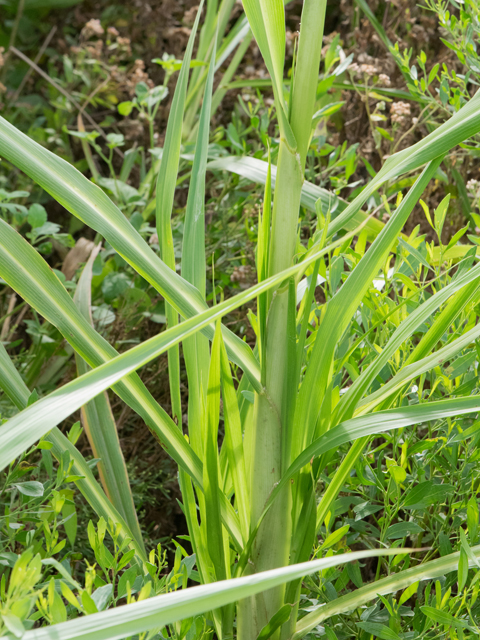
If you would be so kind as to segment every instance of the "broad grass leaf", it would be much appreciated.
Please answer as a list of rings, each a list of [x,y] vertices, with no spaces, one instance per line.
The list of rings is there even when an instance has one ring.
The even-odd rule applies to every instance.
[[[98,613],[93,613],[92,602],[88,602],[89,610],[92,609],[91,615],[55,625],[55,640],[117,640],[176,622],[185,618],[195,616],[272,588],[276,586],[331,567],[341,566],[346,563],[371,557],[394,555],[409,552],[406,548],[363,551],[343,554],[310,562],[276,569],[226,581],[222,581],[179,590]],[[53,628],[49,626],[28,631],[23,636],[23,640],[51,640]]]
[[[291,640],[299,640],[325,620],[335,615],[354,610],[380,595],[386,595],[406,588],[413,584],[423,580],[431,580],[457,570],[460,556],[460,551],[440,558],[420,564],[387,577],[376,581],[324,605],[320,605],[317,609],[307,615],[298,622]],[[476,558],[480,557],[480,544],[470,550]]]
[[[205,312],[152,338],[148,341],[96,368],[35,403],[3,425],[0,435],[0,466],[4,466],[74,411],[100,393],[182,340],[200,331],[208,324],[282,282],[303,269],[333,247],[335,243],[310,257],[304,262],[276,275]],[[189,458],[193,463],[190,472],[202,488],[202,464],[175,425],[169,435],[178,439],[187,455],[187,461],[173,449],[174,454],[180,466],[188,471],[186,463]],[[237,517],[231,504],[222,496],[222,519],[238,549],[242,549],[242,538]],[[78,313],[67,293],[67,299],[73,310],[68,316]],[[25,243],[37,257],[41,265],[45,264],[31,247]],[[60,282],[47,270],[46,275],[54,278],[52,284]],[[91,326],[86,322],[85,326],[90,332]]]
[[[156,225],[162,259],[169,268],[175,271],[175,258],[171,220],[179,164],[182,135],[182,129],[191,57],[203,4],[203,0],[198,9],[196,18],[189,39],[179,75],[168,119],[162,156],[156,187]],[[170,392],[172,404],[172,414],[180,425],[182,409],[181,405],[179,348],[177,344],[168,353]],[[167,327],[175,326],[178,322],[178,313],[173,306],[166,302]]]
[[[201,331],[203,327],[242,305],[299,272],[342,242],[343,238],[338,242],[334,243],[315,254],[302,263],[294,266],[268,279],[198,315],[156,336],[90,371],[79,379],[73,381],[32,405],[25,411],[5,423],[0,433],[0,466],[8,463],[32,443],[60,421],[102,391],[111,386],[172,346],[189,336]],[[45,264],[35,250],[11,230],[14,238],[18,238],[35,257],[35,264],[50,285],[46,287],[42,278],[38,280],[42,294],[38,296],[38,287],[26,287],[26,293],[35,288],[37,296],[31,298],[33,305],[43,303],[47,292],[49,305],[53,300],[51,288],[57,295],[66,296],[65,305],[69,301],[68,313],[56,307],[51,321],[70,321],[72,315],[79,314],[64,288],[54,289],[60,282],[51,272]],[[197,480],[201,486],[201,464],[174,424],[171,436],[182,442],[187,457],[195,461]],[[13,436],[17,421],[22,424],[23,437],[19,438],[19,431]],[[64,401],[68,389],[73,392],[69,404]],[[34,420],[30,423],[23,419],[28,411]],[[84,332],[93,331],[88,323],[83,323]],[[21,260],[18,264],[22,265],[21,276],[25,273],[24,265]],[[180,459],[179,464],[185,468],[185,460]],[[98,346],[91,351],[98,356]],[[23,282],[21,277],[17,283],[21,287]],[[74,324],[73,336],[78,333]],[[8,271],[13,277],[15,270]],[[3,248],[1,235],[0,248]]]
[[[249,179],[259,184],[265,184],[268,178],[269,168],[268,162],[257,158],[247,157],[230,156],[211,161],[208,165],[208,169],[222,169]],[[326,216],[330,210],[332,220],[348,207],[348,203],[331,192],[308,181],[303,182],[301,194],[301,205],[316,214],[316,202],[320,199],[322,212]],[[366,224],[366,228],[370,240],[374,239],[381,231],[385,225],[375,218],[371,218]],[[368,218],[367,214],[360,210],[356,215],[347,221],[344,228],[350,231],[356,228]],[[276,165],[271,165],[271,185],[274,190],[277,171]]]
[[[209,136],[212,91],[214,74],[215,48],[215,39],[200,116],[197,139],[185,214],[182,259],[182,277],[197,288],[203,300],[206,294],[205,216],[205,183]],[[210,357],[208,339],[199,332],[183,341],[183,348],[189,388],[188,407],[189,437],[193,448],[202,459],[204,449],[205,419],[205,409]]]
[[[98,468],[102,485],[109,499],[128,524],[140,546],[143,546],[143,540],[132,495],[129,478],[118,435],[116,426],[107,393],[103,392],[87,403],[81,409],[82,422],[95,458],[99,458]],[[92,253],[83,270],[75,291],[74,301],[84,318],[93,325],[91,313],[91,284],[93,264],[100,250],[100,245]],[[76,354],[77,371],[80,376],[87,372],[90,368],[80,355]]]
[[[70,212],[104,237],[118,253],[168,301],[183,317],[188,318],[205,309],[206,305],[203,298],[197,290],[166,265],[143,239],[121,212],[102,190],[85,177],[70,164],[38,144],[18,130],[0,116],[0,154],[28,175]],[[226,345],[230,358],[246,372],[255,388],[261,390],[259,366],[249,346],[228,329],[222,329]],[[214,327],[205,327],[205,334],[213,338]]]

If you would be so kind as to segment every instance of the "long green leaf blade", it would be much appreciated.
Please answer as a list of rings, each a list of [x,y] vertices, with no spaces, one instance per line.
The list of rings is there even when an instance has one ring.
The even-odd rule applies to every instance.
[[[350,419],[337,425],[318,438],[302,451],[286,471],[281,480],[272,492],[267,504],[267,509],[273,502],[282,489],[290,480],[297,473],[315,457],[355,440],[412,425],[459,415],[464,415],[480,411],[480,396],[456,398],[387,410]]]
[[[137,557],[141,563],[147,560],[142,542],[137,542],[125,521],[109,501],[93,476],[90,468],[79,452],[55,426],[45,438],[53,445],[51,452],[57,459],[61,459],[64,453],[68,452],[70,458],[73,462],[71,473],[80,477],[75,483],[87,501],[98,516],[103,516],[106,521],[110,519],[121,528],[121,539],[127,538],[131,540],[129,546],[135,550]],[[0,386],[15,404],[19,410],[23,410],[27,405],[30,394],[29,390],[7,353],[4,347],[0,342]]]
[[[234,385],[227,353],[222,341],[221,352],[221,371],[225,429],[225,443],[230,471],[232,475],[238,513],[243,535],[246,540],[249,532],[248,506],[250,503],[246,470],[241,419]]]
[[[12,401],[18,409],[22,410],[26,407],[30,396],[30,391],[16,369],[3,344],[0,341],[0,387]]]
[[[82,423],[95,457],[99,459],[98,468],[102,485],[112,504],[124,518],[140,546],[144,545],[132,494],[125,462],[121,448],[116,425],[106,390],[81,408]],[[81,275],[75,292],[74,301],[85,319],[93,325],[91,313],[91,283],[93,263],[99,251],[99,245],[92,253]],[[77,371],[80,376],[87,372],[90,368],[80,355],[76,354]]]
[[[269,171],[269,163],[258,158],[237,156],[226,156],[208,163],[208,169],[222,169],[249,179],[259,184],[266,184]],[[316,202],[320,199],[322,211],[325,217],[330,210],[332,219],[340,215],[347,208],[348,203],[331,192],[308,181],[304,181],[301,193],[301,205],[316,214]],[[368,216],[360,209],[356,214],[347,220],[343,228],[350,230],[357,229],[359,225],[367,220]],[[375,238],[385,226],[381,221],[371,217],[366,224],[366,228],[371,239]],[[271,165],[271,178],[272,188],[274,188],[276,179],[277,169],[276,165]]]
[[[132,604],[114,608],[107,611],[48,627],[27,631],[23,636],[24,640],[50,640],[54,636],[56,640],[117,640],[155,628],[159,628],[185,618],[194,616],[255,594],[291,580],[332,567],[366,558],[410,552],[411,549],[397,549],[372,550],[348,553],[310,562],[277,569],[244,577],[176,591]],[[7,636],[8,640],[14,640],[13,636]]]
[[[204,300],[206,293],[205,221],[205,182],[209,135],[212,90],[213,86],[215,53],[215,41],[208,74],[200,116],[199,127],[185,216],[182,261],[182,276],[198,290]],[[208,340],[201,334],[196,334],[183,342],[183,350],[188,379],[189,392],[188,405],[189,436],[194,449],[201,458],[203,449],[206,393],[208,376],[209,354]]]
[[[0,430],[0,468],[2,468],[54,426],[101,392],[110,387],[176,344],[199,331],[206,325],[230,312],[304,269],[306,265],[318,259],[335,245],[331,245],[311,257],[305,262],[290,268],[190,319],[156,336],[99,366],[86,374],[55,391],[5,423]],[[201,486],[202,467],[199,460],[195,467],[200,469],[200,479],[196,481]],[[192,450],[187,446],[188,455],[198,460]],[[174,426],[173,434],[177,437],[180,431]],[[52,274],[54,280],[48,284],[60,281]],[[42,264],[40,256],[32,249]],[[66,293],[76,313],[75,306]]]
[[[163,152],[157,181],[156,194],[156,224],[161,256],[166,265],[175,272],[175,258],[171,220],[179,164],[182,136],[182,129],[191,57],[203,4],[203,0],[199,6],[194,24],[189,39],[179,75],[171,107],[166,130]],[[168,366],[173,417],[181,424],[182,414],[180,387],[180,376],[179,347],[175,346],[168,353]],[[166,301],[166,309],[167,327],[175,326],[178,322],[178,312]]]
[[[320,607],[308,614],[298,622],[292,640],[299,640],[324,620],[338,614],[347,612],[357,608],[374,599],[379,595],[386,595],[403,589],[420,580],[435,579],[457,570],[461,552],[456,552],[397,573],[355,590],[350,593]],[[471,549],[477,558],[480,558],[480,545]]]
[[[90,366],[95,367],[117,356],[116,350],[94,330],[90,324],[80,313],[60,281],[35,249],[5,222],[0,219],[0,274],[19,295],[58,329],[75,350],[81,355]],[[171,457],[190,474],[201,487],[202,481],[201,463],[175,424],[149,393],[137,375],[134,374],[121,382],[115,392],[144,419]]]
[[[220,348],[221,334],[219,324],[212,345],[208,383],[206,409],[206,427],[204,473],[204,484],[206,519],[207,543],[209,554],[213,562],[216,580],[226,580],[230,562],[226,563],[220,508],[222,487],[220,480],[218,446],[218,435],[220,403]]]
[[[476,281],[480,276],[480,263],[471,269],[467,270],[433,295],[410,314],[397,328],[381,352],[353,383],[341,399],[335,410],[335,418],[337,422],[351,416],[360,399],[371,384],[375,377],[388,362],[399,348],[431,314],[454,294],[448,306],[449,310],[445,322],[440,318],[423,337],[418,347],[421,345],[421,352],[418,348],[414,349],[417,354],[426,353],[433,347],[457,314],[477,291],[479,285]],[[408,363],[416,361],[417,357],[409,358]]]
[[[125,260],[172,304],[183,317],[188,318],[205,309],[206,305],[200,293],[191,285],[165,265],[142,238],[126,218],[100,188],[95,185],[68,163],[39,145],[0,117],[0,155],[21,169],[71,213],[102,235]],[[250,378],[255,388],[260,390],[260,376],[258,363],[248,345],[225,328],[224,339],[231,359],[240,366]],[[213,338],[214,327],[206,327],[206,334]]]

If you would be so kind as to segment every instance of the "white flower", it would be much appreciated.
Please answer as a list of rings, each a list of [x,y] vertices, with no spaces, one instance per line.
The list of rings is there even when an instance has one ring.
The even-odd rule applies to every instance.
[[[392,123],[405,124],[408,118],[411,114],[410,104],[406,102],[400,101],[392,103],[390,108],[390,112]]]

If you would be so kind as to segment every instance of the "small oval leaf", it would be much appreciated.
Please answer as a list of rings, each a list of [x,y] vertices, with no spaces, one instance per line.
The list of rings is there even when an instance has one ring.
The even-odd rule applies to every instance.
[[[42,497],[44,493],[44,487],[40,482],[36,481],[29,481],[21,483],[15,483],[13,486],[18,489],[18,491],[24,495],[32,497]]]

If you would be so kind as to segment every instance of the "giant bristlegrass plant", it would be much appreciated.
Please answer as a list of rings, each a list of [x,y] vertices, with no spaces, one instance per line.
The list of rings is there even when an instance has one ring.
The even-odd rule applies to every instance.
[[[353,202],[336,207],[337,216],[330,221],[328,193],[318,192],[325,216],[325,225],[301,260],[296,260],[299,206],[312,199],[316,188],[303,186],[304,167],[311,136],[322,41],[325,0],[305,0],[288,102],[284,93],[285,18],[283,0],[244,0],[245,12],[271,77],[280,132],[278,167],[245,159],[243,169],[265,183],[264,207],[259,222],[257,265],[259,284],[209,309],[205,299],[204,197],[216,39],[211,42],[211,58],[197,130],[197,142],[186,211],[182,274],[177,275],[170,224],[187,96],[189,64],[199,17],[195,23],[180,74],[168,125],[157,187],[157,225],[161,256],[156,255],[104,193],[76,170],[0,119],[0,154],[30,176],[68,210],[96,231],[166,299],[168,330],[121,355],[93,329],[87,314],[91,261],[83,274],[76,304],[39,254],[4,222],[0,222],[0,276],[47,320],[56,326],[86,365],[82,376],[27,407],[29,392],[3,349],[0,353],[0,385],[21,411],[0,428],[0,466],[4,467],[41,437],[47,437],[57,458],[71,458],[78,486],[99,516],[112,520],[130,542],[140,566],[147,561],[132,502],[120,493],[127,485],[117,437],[104,436],[111,424],[99,425],[101,406],[89,412],[88,429],[96,452],[116,479],[104,478],[105,495],[80,454],[55,426],[110,387],[145,420],[160,444],[178,464],[184,509],[202,586],[56,626],[57,638],[121,638],[209,610],[218,637],[254,640],[263,629],[263,638],[300,638],[330,615],[351,610],[375,597],[457,569],[458,553],[400,572],[338,599],[296,621],[302,575],[363,555],[337,556],[308,564],[319,531],[337,495],[371,435],[428,421],[480,411],[480,397],[464,397],[410,406],[395,406],[398,391],[408,382],[468,346],[480,333],[477,326],[432,355],[438,340],[461,312],[479,297],[480,265],[463,271],[402,321],[383,349],[360,374],[339,401],[334,401],[332,375],[336,345],[351,323],[364,296],[395,244],[405,222],[450,148],[480,131],[480,99],[478,95],[448,122],[417,144],[389,158],[384,167]],[[314,339],[306,339],[320,258],[343,245],[348,237],[335,235],[342,229],[358,234],[362,219],[374,241],[323,311]],[[423,167],[422,171],[386,225],[366,221],[360,207],[385,181]],[[174,421],[154,400],[134,371],[167,350]],[[252,299],[257,299],[255,351],[221,324],[222,316]],[[387,384],[369,395],[373,381],[406,340],[442,307],[407,361]],[[317,506],[315,485],[333,449],[353,443]],[[178,346],[182,341],[189,386],[187,439],[181,431]],[[314,268],[306,302],[296,307],[296,285],[308,268]],[[220,449],[217,442],[222,395],[225,435]],[[230,360],[244,371],[238,388],[234,385]],[[52,637],[47,629],[27,632],[25,639]],[[208,33],[221,27],[210,13]]]

